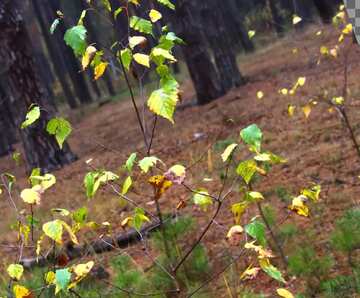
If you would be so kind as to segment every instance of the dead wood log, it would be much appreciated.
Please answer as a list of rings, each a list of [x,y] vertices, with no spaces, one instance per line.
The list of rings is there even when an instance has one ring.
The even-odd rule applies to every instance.
[[[95,240],[90,243],[81,245],[75,245],[71,242],[67,243],[61,251],[61,255],[65,255],[69,261],[72,260],[89,255],[95,254],[99,254],[111,251],[117,248],[126,248],[130,245],[132,245],[140,241],[142,237],[147,237],[149,233],[156,231],[161,225],[159,221],[155,221],[144,226],[140,231],[140,233],[134,229],[132,229],[125,233],[121,233],[114,236],[115,237],[106,236],[99,239]],[[49,253],[48,255],[39,257],[39,258],[34,257],[24,258],[20,261],[24,268],[29,269],[36,267],[44,267],[48,265],[54,264],[56,257],[53,253]],[[170,219],[175,217],[175,215],[171,215]]]

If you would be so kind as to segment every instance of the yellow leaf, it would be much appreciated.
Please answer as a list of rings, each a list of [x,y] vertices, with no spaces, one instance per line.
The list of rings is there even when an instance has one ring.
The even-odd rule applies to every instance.
[[[292,21],[293,25],[295,25],[301,22],[302,20],[302,18],[297,15],[294,15]]]
[[[186,175],[186,168],[183,166],[178,164],[173,166],[163,175],[167,178],[166,179],[176,184],[181,185],[185,179]]]
[[[320,30],[316,32],[316,35],[319,36],[322,34],[322,31]]]
[[[344,41],[344,34],[341,34],[339,37],[338,42],[341,43]]]
[[[150,9],[152,10],[150,11],[149,15],[151,22],[155,23],[156,22],[162,18],[162,14],[158,11],[154,9]]]
[[[255,30],[250,30],[249,29],[248,34],[249,39],[251,39],[255,36],[256,32]]]
[[[311,112],[312,109],[310,104],[308,104],[303,107],[302,108],[304,114],[306,118],[306,119],[310,117],[309,116]]]
[[[18,281],[20,280],[23,274],[24,270],[23,266],[20,264],[10,264],[7,269],[7,271],[10,277],[15,280]]]
[[[293,48],[292,51],[293,54],[298,54],[299,51],[298,48]]]
[[[75,266],[73,270],[75,274],[79,277],[81,277],[85,276],[90,272],[94,265],[94,261],[89,261],[88,263],[84,264],[79,264]]]
[[[147,42],[147,39],[145,37],[141,36],[133,36],[129,38],[129,45],[131,49],[133,49],[138,45],[139,45],[143,44]]]
[[[325,56],[329,54],[329,49],[325,46],[321,46],[320,51],[321,54]]]
[[[264,97],[264,93],[262,91],[258,91],[257,93],[257,97],[258,99],[262,99]]]
[[[289,209],[295,212],[299,215],[307,217],[309,216],[309,209],[305,204],[306,200],[307,202],[307,197],[303,195],[301,195],[292,199],[292,205],[289,206]]]
[[[56,242],[60,244],[62,243],[62,238],[63,228],[62,221],[58,220],[53,220],[55,221],[51,221],[44,224],[42,228],[44,233],[50,238]]]
[[[249,249],[253,250],[258,253],[258,258],[261,259],[266,259],[271,258],[273,257],[273,253],[272,255],[271,251],[264,249],[262,246],[258,245],[254,245],[255,241],[251,242],[247,242],[244,246],[245,249]]]
[[[186,172],[186,170],[184,166],[180,165],[175,165],[173,166],[168,170],[172,172],[177,176],[180,177],[180,176],[184,176]]]
[[[20,285],[14,285],[13,290],[13,292],[15,296],[15,298],[30,298],[32,295],[31,291],[27,289],[27,288]]]
[[[125,218],[123,221],[122,219],[121,226],[123,228],[124,228],[128,226],[131,226],[133,221],[133,217],[129,217]]]
[[[40,193],[32,188],[33,189],[25,189],[21,192],[20,196],[24,202],[29,204],[36,205],[34,204],[38,205],[40,204],[41,198]]]
[[[285,96],[288,95],[289,90],[285,88],[282,88],[279,92],[283,95]]]
[[[239,144],[233,143],[235,144],[232,144],[228,146],[227,147],[221,155],[223,162],[227,161],[230,156],[238,145]]]
[[[241,225],[235,225],[231,227],[227,234],[226,238],[229,240],[230,240],[235,236],[239,234],[242,234],[244,230]]]
[[[277,288],[277,293],[280,297],[289,298],[294,298],[293,294],[289,291],[288,290],[283,288],[279,288],[278,290]]]
[[[329,50],[331,51],[329,52],[331,56],[333,56],[335,58],[339,57],[338,56],[338,48],[336,47]]]
[[[94,79],[97,80],[104,74],[108,65],[108,63],[106,62],[102,62],[100,63],[95,67],[94,72],[95,76]]]
[[[247,208],[248,207],[248,203],[246,202],[241,202],[232,205],[231,210],[233,214],[235,219],[235,223],[238,224],[240,223],[241,218],[243,214]]]
[[[148,182],[154,187],[155,193],[155,199],[158,200],[166,190],[168,190],[172,185],[172,181],[167,180],[165,176],[161,175],[156,175],[158,176],[153,176],[149,178]]]
[[[52,271],[48,271],[50,272],[45,273],[45,281],[47,285],[49,285],[54,284],[56,276],[54,272]]]
[[[137,53],[133,55],[134,60],[139,64],[140,64],[148,68],[150,68],[150,59],[148,55],[144,54]]]
[[[343,105],[344,101],[344,97],[340,96],[339,97],[335,97],[332,99],[332,103],[336,105]]]
[[[348,23],[344,29],[343,29],[342,33],[346,35],[351,34],[353,30],[353,27],[351,23]]]
[[[303,86],[304,86],[306,81],[306,77],[299,77],[297,83],[298,85],[302,87]]]
[[[60,221],[63,226],[67,231],[71,239],[74,244],[79,244],[79,243],[76,236],[69,225],[65,222],[64,221]]]
[[[293,116],[296,108],[296,106],[292,105],[288,105],[288,114],[291,118]]]
[[[82,58],[82,69],[84,70],[88,67],[95,55],[97,51],[97,49],[93,46],[88,46]]]
[[[261,269],[258,267],[252,267],[252,265],[251,265],[241,274],[240,279],[243,280],[254,279],[258,274]]]

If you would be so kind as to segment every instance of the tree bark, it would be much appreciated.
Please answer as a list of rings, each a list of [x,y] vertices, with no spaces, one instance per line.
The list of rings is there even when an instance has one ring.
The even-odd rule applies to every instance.
[[[73,95],[65,75],[66,71],[65,65],[63,64],[63,60],[61,56],[58,51],[58,49],[55,45],[54,41],[51,41],[49,30],[49,23],[45,20],[39,4],[39,0],[34,0],[32,1],[34,13],[37,19],[46,45],[54,67],[55,72],[63,91],[65,97],[67,102],[71,108],[76,108],[78,105],[76,99]]]
[[[72,50],[65,43],[63,38],[66,32],[66,28],[64,22],[61,21],[57,27],[57,29],[54,34],[55,40],[66,62],[66,66],[68,70],[74,89],[75,93],[79,100],[83,104],[87,104],[93,101],[87,84],[83,73],[80,68],[78,60],[75,56]],[[48,21],[51,22],[57,18],[57,11],[61,10],[60,4],[59,0],[48,0],[46,4],[44,4]]]
[[[6,70],[8,90],[13,97],[13,101],[10,105],[11,110],[16,126],[20,127],[24,119],[30,105],[35,103],[41,107],[41,116],[35,123],[27,128],[20,130],[20,138],[23,144],[25,157],[27,162],[27,169],[29,172],[32,168],[39,167],[44,172],[52,171],[72,162],[77,158],[71,151],[68,145],[65,143],[63,149],[60,149],[54,137],[50,135],[46,132],[46,127],[48,120],[52,118],[54,109],[49,103],[45,89],[38,75],[37,67],[32,56],[31,41],[26,30],[21,9],[22,0],[3,0],[0,4],[0,38],[1,42],[0,53],[0,63]]]
[[[186,46],[182,47],[184,57],[192,80],[196,91],[198,104],[205,104],[225,94],[225,92],[207,49],[207,45],[206,40],[203,35],[203,27],[201,27],[199,8],[195,0],[178,0],[177,2],[176,15],[172,17],[175,22],[175,30],[180,37],[186,42]]]
[[[331,23],[332,19],[332,18],[334,15],[333,4],[331,1],[327,0],[313,0],[314,2],[315,7],[316,7],[321,18],[324,23]]]
[[[268,4],[270,9],[273,21],[273,27],[274,27],[276,32],[280,37],[283,36],[284,32],[284,21],[280,14],[279,8],[278,5],[279,4],[278,1],[272,0],[268,0]]]
[[[245,83],[245,82],[239,70],[237,63],[235,54],[233,51],[233,47],[229,39],[229,35],[225,25],[224,16],[217,0],[209,0],[205,1],[199,1],[197,4],[201,11],[201,21],[206,29],[204,33],[207,40],[213,53],[218,73],[219,73],[220,81],[226,93],[232,88],[237,87]]]

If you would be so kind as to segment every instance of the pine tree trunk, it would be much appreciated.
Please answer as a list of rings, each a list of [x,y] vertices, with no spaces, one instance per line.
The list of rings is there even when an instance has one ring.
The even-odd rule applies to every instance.
[[[192,80],[196,91],[198,104],[205,104],[225,94],[225,92],[220,82],[219,77],[208,53],[206,41],[203,35],[203,28],[201,27],[200,14],[196,3],[192,0],[182,0],[176,2],[177,4],[175,19],[175,29],[180,37],[186,42],[186,46],[182,47],[183,54]]]
[[[32,0],[34,12],[38,21],[45,42],[54,67],[55,72],[64,93],[67,102],[71,108],[76,108],[78,105],[74,96],[73,95],[65,75],[66,72],[61,55],[59,53],[54,41],[50,39],[49,29],[49,23],[45,21],[45,20],[39,5],[39,0]]]
[[[227,93],[232,87],[237,87],[245,83],[245,82],[239,70],[237,63],[235,54],[233,51],[233,46],[229,39],[229,35],[224,24],[225,24],[223,13],[218,3],[218,0],[208,0],[206,1],[200,1],[197,3],[201,11],[201,21],[206,29],[204,32],[214,56],[215,62],[222,86]]]
[[[279,36],[283,36],[284,30],[284,21],[280,14],[279,8],[278,5],[279,5],[278,1],[272,0],[268,0],[268,4],[270,9],[273,21],[273,27],[274,27],[276,32]]]
[[[316,7],[321,18],[324,23],[331,23],[332,18],[334,14],[333,5],[330,0],[313,0],[314,2],[315,7]]]
[[[87,84],[83,73],[80,68],[78,60],[75,56],[72,50],[65,43],[63,38],[66,32],[66,28],[64,23],[60,22],[54,34],[54,40],[61,51],[61,55],[62,54],[66,63],[65,64],[68,70],[71,80],[73,84],[75,93],[79,100],[83,104],[87,104],[93,101]],[[57,17],[56,12],[61,10],[60,4],[59,0],[48,0],[44,7],[49,22],[52,22]]]
[[[0,38],[1,42],[0,53],[0,62],[7,71],[7,77],[8,91],[11,93],[14,100],[11,104],[11,110],[16,126],[19,127],[24,119],[29,106],[34,103],[39,105],[42,110],[40,119],[36,123],[25,129],[20,129],[20,138],[23,144],[27,165],[29,172],[32,168],[39,167],[44,172],[52,171],[72,162],[76,159],[75,155],[71,152],[69,146],[65,143],[63,149],[60,149],[54,137],[49,135],[46,131],[46,125],[48,120],[52,118],[53,108],[49,103],[45,89],[40,81],[34,60],[32,56],[31,41],[27,33],[23,19],[20,2],[21,4],[22,0],[3,0],[0,4],[0,12],[5,12],[0,14]],[[6,97],[8,101],[10,97]]]

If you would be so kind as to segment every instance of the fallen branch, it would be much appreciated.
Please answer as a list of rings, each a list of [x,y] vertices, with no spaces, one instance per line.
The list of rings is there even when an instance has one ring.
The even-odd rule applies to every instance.
[[[128,232],[119,234],[114,237],[106,236],[87,244],[79,245],[74,246],[70,241],[62,250],[62,254],[64,254],[71,260],[93,254],[99,254],[111,251],[117,248],[125,248],[137,242],[141,241],[141,235],[145,236],[150,233],[158,229],[161,225],[159,221],[158,221],[145,225],[140,231],[140,233],[134,229],[129,230]],[[42,267],[54,263],[54,255],[50,253],[48,255],[39,257],[38,258],[34,257],[26,258],[21,259],[20,262],[25,268],[30,269],[37,266]],[[174,214],[169,218],[173,218],[176,216]]]

